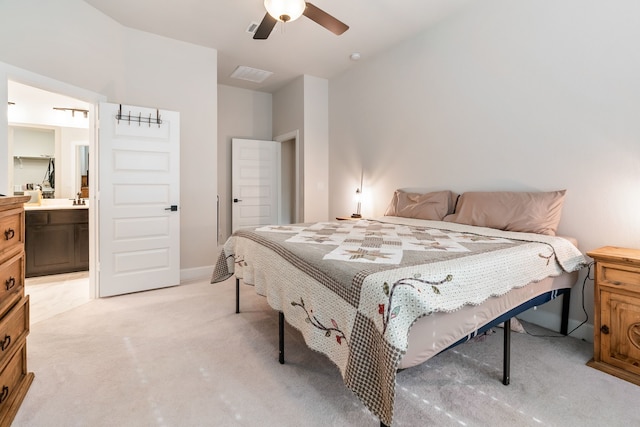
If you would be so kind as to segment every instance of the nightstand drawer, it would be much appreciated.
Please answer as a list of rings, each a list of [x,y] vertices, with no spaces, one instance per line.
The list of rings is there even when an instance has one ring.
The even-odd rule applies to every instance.
[[[635,268],[628,266],[616,264],[611,264],[606,262],[598,263],[599,286],[604,287],[613,287],[617,289],[627,290],[631,292],[640,292],[640,269]]]

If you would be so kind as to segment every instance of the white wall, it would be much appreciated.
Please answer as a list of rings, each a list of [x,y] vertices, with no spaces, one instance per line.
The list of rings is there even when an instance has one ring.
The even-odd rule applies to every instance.
[[[482,190],[545,190],[568,189],[559,233],[575,236],[583,253],[606,244],[640,248],[640,63],[640,2],[633,0],[559,0],[551,2],[532,0],[488,0],[474,3],[447,21],[377,57],[362,61],[358,67],[330,81],[330,214],[341,215],[352,211],[353,191],[358,185],[361,164],[364,168],[366,190],[368,186],[372,200],[364,215],[381,215],[397,187],[419,187],[457,191]],[[571,316],[574,324],[583,319],[578,286],[573,298]],[[593,288],[590,281],[586,290],[587,308],[592,321]],[[548,309],[550,318],[560,312],[557,303]]]
[[[319,221],[325,221],[329,219],[329,193],[328,184],[329,176],[328,163],[329,152],[328,86],[328,80],[306,75],[304,79],[304,175],[305,179],[304,194],[304,220],[308,222]]]
[[[304,77],[301,76],[273,94],[273,101],[272,105],[273,117],[273,136],[275,137],[293,132],[298,131],[299,146],[298,147],[297,159],[300,170],[299,184],[304,193],[305,183],[306,185],[304,158],[305,147],[304,128]],[[300,223],[305,220],[305,194],[300,194],[301,198],[299,202],[298,218]]]
[[[231,138],[238,138],[268,140],[272,140],[272,95],[268,93],[236,88],[224,85],[218,85],[218,169],[217,173],[218,183],[218,194],[220,198],[218,243],[223,245],[231,233],[232,185],[231,164]]]
[[[328,80],[305,75],[298,78],[274,94],[273,99],[273,127],[274,137],[299,130],[299,148],[298,159],[301,173],[300,184],[303,189],[300,217],[303,222],[325,221],[329,218],[328,177],[329,124],[328,107]]]
[[[215,169],[217,162],[217,51],[125,28],[80,0],[60,0],[49,2],[34,0],[4,0],[0,5],[0,61],[28,71],[106,96],[109,102],[134,104],[177,111],[181,113],[181,266],[183,277],[208,275],[216,257],[216,210],[217,176]],[[6,123],[0,122],[0,162],[6,164]],[[14,71],[2,66],[0,70],[0,83],[8,77],[16,77]],[[0,84],[0,99],[6,96],[6,86]]]

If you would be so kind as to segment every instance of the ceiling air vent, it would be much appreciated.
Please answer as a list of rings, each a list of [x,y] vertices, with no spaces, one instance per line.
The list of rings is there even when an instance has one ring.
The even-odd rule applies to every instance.
[[[257,29],[259,25],[259,23],[255,22],[251,22],[247,28],[246,31],[247,33],[254,34]]]
[[[267,71],[246,66],[238,66],[230,76],[232,78],[249,81],[257,83],[261,83],[273,74],[273,72]]]

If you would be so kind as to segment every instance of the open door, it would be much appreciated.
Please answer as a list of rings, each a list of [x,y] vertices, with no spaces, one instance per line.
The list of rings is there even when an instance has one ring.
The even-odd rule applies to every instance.
[[[98,226],[99,242],[99,296],[104,297],[177,285],[180,280],[180,249],[179,174],[180,122],[179,113],[174,112],[106,103],[99,103],[99,157],[98,196],[99,212]]]
[[[280,159],[280,143],[275,141],[232,138],[232,232],[239,228],[275,224],[279,223]]]

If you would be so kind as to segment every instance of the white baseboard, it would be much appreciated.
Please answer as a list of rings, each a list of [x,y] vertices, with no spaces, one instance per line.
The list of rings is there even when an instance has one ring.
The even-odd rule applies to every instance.
[[[555,313],[541,310],[529,309],[516,317],[520,319],[543,327],[555,331],[559,332],[559,326],[561,322],[561,316]],[[586,323],[572,333],[570,336],[590,342],[593,342],[593,325],[589,323]],[[581,322],[570,318],[568,324],[568,330],[570,331],[578,326]]]
[[[183,283],[198,280],[206,279],[210,279],[212,275],[214,268],[213,264],[210,266],[200,267],[180,270],[180,283]]]

